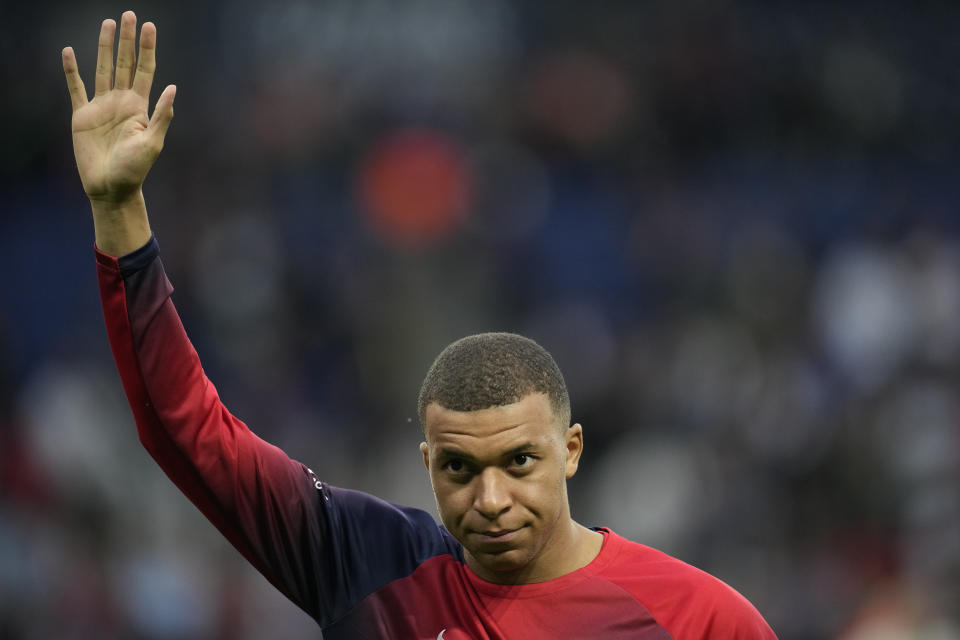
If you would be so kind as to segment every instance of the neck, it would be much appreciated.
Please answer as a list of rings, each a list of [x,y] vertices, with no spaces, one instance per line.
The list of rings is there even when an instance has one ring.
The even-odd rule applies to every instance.
[[[555,568],[544,580],[553,579],[572,572],[584,567],[594,560],[599,553],[603,543],[603,534],[593,531],[570,519],[566,528],[565,535],[549,550],[544,550],[552,556],[546,565]]]

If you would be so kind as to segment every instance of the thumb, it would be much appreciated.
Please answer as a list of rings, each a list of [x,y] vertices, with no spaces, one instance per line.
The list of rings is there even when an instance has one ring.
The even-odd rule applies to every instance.
[[[158,142],[162,143],[174,115],[173,104],[176,93],[176,85],[169,85],[164,90],[158,99],[148,125],[147,129],[151,137],[155,137],[159,138]]]

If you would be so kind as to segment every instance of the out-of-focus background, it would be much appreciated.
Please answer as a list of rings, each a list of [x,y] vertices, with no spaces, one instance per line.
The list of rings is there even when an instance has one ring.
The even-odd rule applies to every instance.
[[[960,117],[960,5],[953,3],[642,2],[357,0],[197,2],[188,3],[3,2],[0,12],[0,638],[274,639],[320,637],[311,621],[271,589],[182,497],[140,448],[105,338],[96,286],[88,206],[72,163],[69,102],[60,68],[60,48],[72,44],[91,91],[99,23],[130,7],[159,26],[158,71],[154,92],[177,83],[176,118],[144,190],[183,320],[226,404],[260,434],[332,482],[434,510],[432,495],[419,459],[415,395],[434,354],[458,336],[485,330],[512,330],[532,336],[552,351],[568,378],[575,419],[584,425],[587,453],[570,489],[575,517],[670,552],[723,578],[753,601],[783,639],[960,639]]]

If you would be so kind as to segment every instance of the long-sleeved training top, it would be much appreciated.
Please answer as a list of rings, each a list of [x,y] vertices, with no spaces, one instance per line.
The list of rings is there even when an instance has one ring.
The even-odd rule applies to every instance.
[[[308,468],[258,437],[224,407],[190,343],[171,299],[172,287],[164,271],[155,238],[144,247],[118,259],[97,251],[98,279],[109,340],[143,445],[175,484],[223,534],[271,583],[318,622],[326,639],[521,640],[593,639],[616,640],[772,639],[776,637],[751,604],[723,582],[661,552],[627,540],[604,527],[602,551],[589,565],[559,578],[536,584],[500,585],[484,581],[466,566],[461,545],[425,511],[388,503],[365,493],[330,486]]]

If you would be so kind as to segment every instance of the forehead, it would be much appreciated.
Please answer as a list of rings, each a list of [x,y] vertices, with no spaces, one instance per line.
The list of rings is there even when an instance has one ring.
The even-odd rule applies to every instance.
[[[427,406],[424,427],[427,443],[432,446],[454,445],[462,448],[471,447],[502,446],[519,440],[538,441],[552,439],[557,433],[556,421],[547,394],[532,392],[516,403],[474,411],[457,411],[448,409],[434,402]]]

